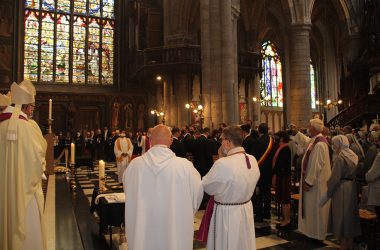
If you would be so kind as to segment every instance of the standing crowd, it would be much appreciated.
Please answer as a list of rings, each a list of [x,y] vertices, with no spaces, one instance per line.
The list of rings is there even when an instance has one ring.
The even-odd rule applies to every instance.
[[[202,200],[208,203],[197,238],[207,242],[207,249],[255,249],[254,222],[261,222],[271,217],[271,191],[274,187],[277,202],[282,206],[282,219],[276,227],[280,230],[288,230],[291,226],[290,212],[291,194],[299,194],[298,211],[298,231],[315,240],[324,240],[329,233],[333,233],[336,238],[340,240],[341,249],[353,249],[353,239],[362,234],[359,215],[359,203],[368,197],[366,208],[374,210],[379,215],[380,199],[379,195],[380,171],[380,126],[376,125],[367,133],[350,127],[327,129],[319,118],[311,119],[307,129],[299,129],[292,123],[287,130],[272,133],[264,122],[254,129],[250,124],[226,127],[222,123],[220,129],[211,132],[207,127],[198,129],[194,126],[170,129],[162,124],[152,129],[151,144],[152,148],[131,162],[124,174],[124,180],[126,197],[134,197],[126,200],[126,225],[129,245],[134,249],[151,249],[150,244],[158,244],[158,249],[177,249],[180,244],[182,249],[191,249],[193,233],[191,229],[194,214],[202,204]],[[180,235],[180,228],[185,227],[184,218],[189,222],[186,232],[190,232],[186,241]],[[166,140],[159,143],[154,138],[165,134]],[[179,216],[179,211],[188,212]],[[147,239],[157,239],[154,243]],[[185,248],[184,242],[189,242]]]
[[[360,196],[360,205],[372,209],[380,216],[380,125],[371,126],[371,131],[354,130],[350,127],[327,129],[319,118],[311,119],[307,130],[298,128],[292,123],[286,131],[272,132],[265,122],[254,129],[251,124],[227,126],[221,122],[219,129],[212,131],[206,127],[185,126],[181,129],[160,124],[144,133],[140,131],[134,134],[124,131],[109,131],[108,129],[86,132],[84,138],[79,131],[75,136],[59,134],[56,141],[57,155],[69,142],[74,142],[78,156],[87,154],[92,160],[103,159],[117,163],[119,182],[123,183],[126,196],[125,219],[129,249],[192,249],[194,233],[194,215],[201,205],[207,206],[197,238],[207,242],[207,249],[256,249],[254,223],[271,218],[271,189],[274,188],[277,202],[282,205],[282,220],[277,226],[280,231],[290,229],[290,198],[292,193],[299,194],[298,215],[298,230],[305,235],[316,240],[324,240],[330,231],[340,240],[341,249],[353,249],[353,238],[361,234],[358,210]],[[46,142],[38,126],[32,119],[36,90],[31,82],[25,81],[20,84],[12,84],[10,96],[0,95],[0,154],[3,164],[0,170],[0,239],[1,249],[46,249],[43,221],[43,199],[41,182],[44,177]]]

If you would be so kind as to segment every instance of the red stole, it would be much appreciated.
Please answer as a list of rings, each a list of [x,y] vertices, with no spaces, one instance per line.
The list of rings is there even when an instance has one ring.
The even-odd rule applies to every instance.
[[[321,137],[317,137],[313,143],[313,144],[308,147],[307,151],[303,160],[302,167],[302,173],[304,173],[306,172],[309,159],[311,152],[316,144],[319,142],[323,142],[329,145],[328,141],[327,140],[324,136],[319,136]]]
[[[328,141],[327,140],[324,136],[319,136],[314,140],[313,144],[309,145],[309,146],[306,153],[302,163],[302,169],[301,173],[302,178],[301,181],[304,181],[304,173],[306,172],[309,159],[311,152],[316,144],[319,142],[323,142],[329,145]],[[305,210],[304,197],[305,193],[303,190],[302,195],[302,201],[301,206],[302,204],[301,217],[304,218],[305,216]]]
[[[1,113],[0,116],[0,122],[6,120],[10,119],[12,115],[12,113]],[[27,120],[24,116],[20,115],[19,114],[19,119],[22,119],[27,121]]]
[[[151,147],[150,143],[150,139],[147,135],[145,138],[145,152],[147,152],[150,148]]]

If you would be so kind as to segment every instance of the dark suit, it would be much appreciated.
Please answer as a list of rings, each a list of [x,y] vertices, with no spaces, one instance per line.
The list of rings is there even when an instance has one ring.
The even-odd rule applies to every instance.
[[[266,159],[259,167],[260,173],[260,177],[257,186],[259,189],[259,193],[255,197],[255,211],[257,218],[270,218],[270,213],[271,206],[270,202],[271,200],[270,193],[271,182],[272,176],[272,162],[275,151],[275,147],[273,146]],[[268,147],[270,140],[270,136],[267,134],[263,134],[258,138],[257,143],[253,148],[253,155],[258,161],[264,154]]]
[[[193,154],[193,163],[195,168],[197,169],[201,176],[202,176],[206,175],[208,171],[209,171],[213,164],[212,149],[210,141],[203,135],[200,136],[200,137],[196,139],[194,143]]]
[[[181,141],[183,143],[186,153],[193,153],[194,141],[195,143],[194,137],[188,133],[187,133]]]
[[[257,140],[255,140],[252,136],[248,135],[243,141],[242,143],[242,147],[243,147],[246,153],[253,155],[253,150],[255,143],[257,146]]]
[[[177,139],[178,138],[173,137],[173,142],[170,147],[170,149],[177,155],[175,156],[186,158],[186,153],[183,143]]]
[[[218,155],[218,149],[220,148],[221,144],[219,140],[218,139],[214,137],[215,138],[211,138],[210,140],[212,149],[212,154],[214,155]]]

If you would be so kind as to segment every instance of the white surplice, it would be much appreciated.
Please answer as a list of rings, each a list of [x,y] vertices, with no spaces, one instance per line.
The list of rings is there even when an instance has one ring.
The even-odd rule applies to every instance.
[[[194,219],[194,214],[198,209],[203,197],[203,190],[200,175],[193,166],[187,159],[176,157],[174,153],[167,147],[163,145],[156,145],[151,148],[143,155],[132,160],[124,174],[125,192],[126,196],[125,211],[125,222],[127,234],[128,246],[130,250],[188,250],[193,249]]]
[[[216,249],[221,250],[225,249],[234,250],[242,249],[249,250],[256,249],[255,232],[253,212],[252,204],[250,200],[252,196],[259,178],[260,174],[256,159],[251,155],[245,153],[243,147],[237,147],[229,151],[226,157],[221,158],[216,161],[208,173],[203,177],[202,182],[205,192],[213,196],[215,201],[228,204],[248,202],[243,205],[219,205],[215,204],[213,214],[210,225],[207,243],[207,249]],[[246,156],[247,154],[251,168],[247,169]],[[214,226],[216,226],[215,237],[215,247],[214,244]]]
[[[314,145],[309,157],[306,172],[301,174],[298,219],[298,230],[306,236],[320,240],[324,240],[327,234],[330,208],[330,200],[321,208],[318,207],[318,203],[321,198],[327,191],[327,181],[331,175],[331,168],[329,154],[329,150],[327,144],[323,142],[319,142]],[[293,138],[297,143],[299,145],[306,145],[311,148],[316,138],[323,135],[319,134],[312,138],[306,136],[299,132]],[[308,191],[303,194],[302,188],[303,182],[304,179],[308,184],[312,186],[309,191]],[[302,162],[302,167],[307,150],[305,149],[305,153]],[[302,211],[302,203],[304,203],[304,208]]]
[[[37,124],[31,120],[27,120],[26,114],[22,112],[19,114],[26,119],[18,119],[16,124],[17,128],[17,140],[7,140],[7,133],[10,120],[8,119],[0,122],[0,158],[2,162],[0,169],[0,249],[46,249],[44,228],[43,225],[43,215],[44,201],[42,189],[42,175],[46,165],[45,156],[47,144]],[[14,108],[9,105],[3,114],[14,112]]]
[[[123,174],[129,163],[132,156],[133,150],[133,145],[130,139],[125,137],[119,137],[115,142],[114,148],[114,152],[116,157],[116,161],[118,174],[118,179],[119,183],[122,183]],[[127,156],[122,156],[122,154],[127,154]]]

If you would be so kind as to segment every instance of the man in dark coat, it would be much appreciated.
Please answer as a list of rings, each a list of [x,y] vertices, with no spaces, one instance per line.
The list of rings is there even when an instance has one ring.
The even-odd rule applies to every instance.
[[[186,126],[184,126],[182,130],[182,135],[183,137],[181,141],[183,143],[186,153],[190,153],[191,154],[193,150],[194,142],[194,128]]]
[[[170,149],[177,155],[175,156],[186,158],[186,152],[183,144],[178,138],[180,134],[180,130],[178,127],[174,127],[172,130],[173,141],[170,147]]]
[[[273,146],[274,144],[273,140],[268,133],[268,125],[265,123],[261,123],[258,128],[259,136],[257,143],[253,148],[253,154],[258,162],[260,173],[260,178],[257,185],[254,200],[255,212],[256,216],[255,221],[259,222],[263,220],[263,218],[270,219],[271,199],[270,189],[271,185],[272,175],[272,161],[275,150]]]
[[[212,154],[214,155],[218,155],[218,149],[220,148],[221,144],[220,139],[219,141],[220,135],[220,131],[216,129],[215,128],[212,132],[211,138],[209,139],[211,143],[212,147]]]
[[[212,150],[212,146],[210,141],[208,139],[210,131],[210,129],[206,127],[206,128],[201,129],[201,133],[199,137],[195,140],[194,144],[193,153],[193,162],[194,166],[202,176],[206,175],[207,173],[210,169],[213,164]]]
[[[257,145],[257,140],[254,139],[251,135],[251,126],[249,124],[245,124],[241,125],[241,127],[243,134],[244,139],[242,143],[242,147],[244,148],[245,152],[249,154],[253,154],[253,148],[256,143]]]

